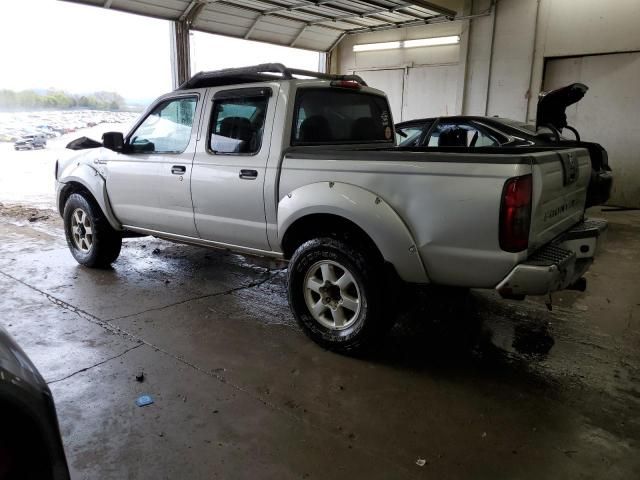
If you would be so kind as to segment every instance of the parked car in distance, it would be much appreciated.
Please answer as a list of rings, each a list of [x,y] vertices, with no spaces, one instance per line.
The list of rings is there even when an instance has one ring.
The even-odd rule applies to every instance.
[[[102,143],[83,138],[68,147],[85,150],[56,163],[57,201],[71,253],[80,264],[90,267],[107,267],[119,257],[123,236],[127,231],[176,241],[289,260],[288,290],[291,309],[305,332],[320,345],[346,353],[372,345],[397,319],[396,291],[406,283],[429,284],[451,287],[496,289],[503,297],[522,298],[569,288],[584,288],[583,276],[594,259],[606,222],[585,219],[585,203],[591,168],[588,150],[557,145],[451,152],[446,148],[406,151],[396,148],[390,109],[385,93],[369,87],[358,76],[343,76],[289,69],[278,63],[197,74],[178,89],[155,100],[126,136],[119,132],[104,133]]]
[[[30,134],[22,136],[22,138],[14,142],[14,150],[32,150],[36,149],[45,148],[47,143],[46,136],[43,134]]]
[[[452,116],[425,118],[406,121],[396,124],[396,141],[400,148],[429,147],[466,149],[488,147],[499,147],[562,146],[586,148],[589,152],[592,168],[587,199],[587,207],[606,203],[609,198],[612,186],[613,178],[606,151],[600,144],[582,141],[578,132],[567,124],[565,111],[567,107],[582,99],[588,88],[582,84],[576,83],[541,95],[538,103],[537,120],[535,125],[499,117],[473,116]],[[562,135],[564,129],[570,130],[574,138],[567,138]]]
[[[69,480],[69,474],[52,394],[45,381],[29,358],[4,329],[0,326],[0,480],[15,479]]]

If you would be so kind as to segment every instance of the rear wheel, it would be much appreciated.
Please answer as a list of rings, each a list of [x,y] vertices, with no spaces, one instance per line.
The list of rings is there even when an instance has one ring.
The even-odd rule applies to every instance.
[[[120,252],[122,241],[122,235],[111,227],[100,208],[92,197],[83,193],[74,193],[67,199],[63,214],[67,243],[72,254],[79,263],[88,267],[99,268],[107,267],[116,260]]]
[[[353,353],[366,349],[383,335],[395,319],[387,310],[388,303],[385,288],[387,282],[382,264],[372,255],[354,247],[343,241],[331,238],[320,238],[306,242],[297,249],[290,261],[288,276],[289,301],[294,315],[306,334],[317,343],[326,348],[343,353]]]

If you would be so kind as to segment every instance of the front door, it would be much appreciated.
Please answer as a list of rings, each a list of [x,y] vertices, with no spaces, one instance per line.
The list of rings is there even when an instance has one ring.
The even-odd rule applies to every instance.
[[[263,190],[274,114],[277,84],[255,88],[240,88],[214,91],[212,101],[204,117],[201,135],[205,138],[206,145],[198,150],[194,160],[192,180],[192,194],[196,226],[202,239],[259,250],[270,250],[267,239],[264,198]]]
[[[106,160],[107,190],[113,211],[123,225],[193,237],[197,237],[193,216],[190,186],[193,159],[197,137],[192,129],[199,97],[191,95],[161,100],[129,136],[125,145],[125,153],[110,153]]]

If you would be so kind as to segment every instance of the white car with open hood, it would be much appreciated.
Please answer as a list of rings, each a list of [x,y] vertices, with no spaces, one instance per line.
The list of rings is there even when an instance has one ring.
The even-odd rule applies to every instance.
[[[366,346],[392,325],[394,296],[390,290],[403,282],[498,290],[504,297],[517,298],[584,286],[583,275],[594,259],[607,222],[585,219],[585,199],[591,172],[589,152],[582,148],[538,146],[465,151],[396,149],[393,119],[384,93],[369,87],[359,78],[288,69],[278,63],[201,73],[153,103],[128,134],[106,133],[102,143],[80,138],[68,147],[84,151],[56,166],[57,198],[71,252],[79,263],[91,267],[106,267],[118,258],[123,235],[134,232],[182,242],[289,260],[288,278],[289,298],[294,315],[310,338],[331,349],[346,352]]]

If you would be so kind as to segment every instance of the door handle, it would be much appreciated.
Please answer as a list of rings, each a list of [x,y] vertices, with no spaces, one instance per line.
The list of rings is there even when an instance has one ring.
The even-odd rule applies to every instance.
[[[242,179],[253,180],[257,178],[258,174],[257,170],[243,169],[240,171],[239,178]]]
[[[186,173],[186,168],[185,166],[173,165],[171,169],[171,173],[175,175],[182,175]]]

